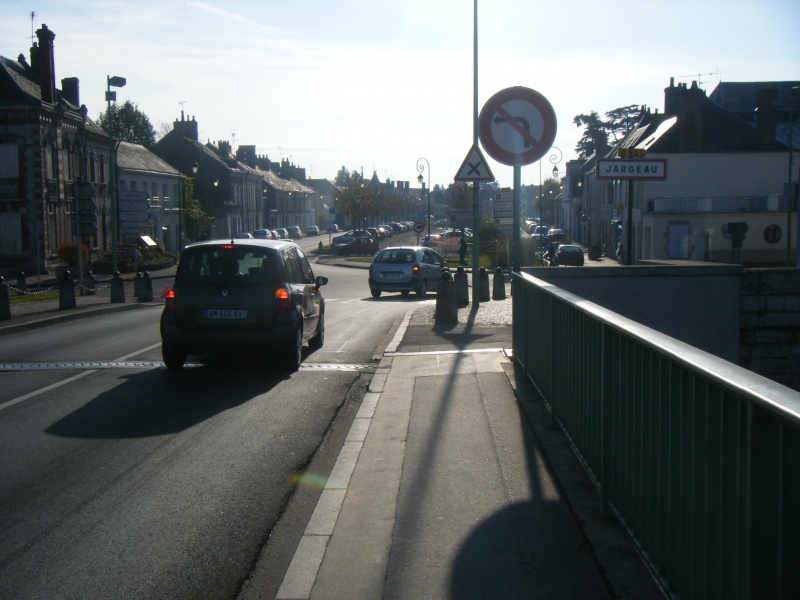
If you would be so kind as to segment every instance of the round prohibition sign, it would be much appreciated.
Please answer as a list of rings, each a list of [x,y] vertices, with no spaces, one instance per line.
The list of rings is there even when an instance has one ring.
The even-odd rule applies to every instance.
[[[549,101],[537,91],[522,87],[512,87],[497,92],[484,105],[479,118],[479,135],[484,148],[494,159],[503,164],[513,166],[530,164],[542,157],[551,147],[555,139],[557,127],[555,113]]]

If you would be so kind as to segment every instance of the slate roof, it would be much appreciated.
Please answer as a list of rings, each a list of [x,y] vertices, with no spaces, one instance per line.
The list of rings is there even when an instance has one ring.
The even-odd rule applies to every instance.
[[[28,65],[0,56],[0,76],[8,82],[0,84],[0,103],[6,104],[19,103],[31,104],[41,102],[41,88],[33,72]]]
[[[121,142],[118,149],[118,163],[120,168],[125,170],[177,176],[179,172],[163,160],[141,145],[127,142]]]

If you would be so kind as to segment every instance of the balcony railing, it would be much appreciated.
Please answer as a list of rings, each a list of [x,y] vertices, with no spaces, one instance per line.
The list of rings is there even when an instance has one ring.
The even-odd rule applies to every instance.
[[[630,532],[666,588],[679,598],[789,598],[800,586],[800,394],[728,362],[641,325],[529,275],[517,274],[514,279],[513,308],[514,356],[538,390],[611,508]]]

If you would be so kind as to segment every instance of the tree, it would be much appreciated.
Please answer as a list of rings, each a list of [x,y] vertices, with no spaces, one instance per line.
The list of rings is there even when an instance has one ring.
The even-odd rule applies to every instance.
[[[156,140],[155,131],[147,115],[139,110],[138,106],[127,99],[122,105],[111,104],[110,108],[98,116],[97,122],[100,127],[116,139],[138,144],[150,149],[154,146]]]
[[[595,153],[604,154],[609,147],[609,139],[618,142],[635,126],[639,119],[641,110],[638,105],[629,105],[614,109],[605,113],[606,120],[601,119],[598,113],[593,111],[587,115],[583,114],[575,116],[573,121],[577,127],[585,127],[584,132],[575,149],[581,158],[586,158]]]
[[[472,185],[468,183],[455,182],[449,185],[446,193],[448,210],[450,211],[460,209],[464,209],[472,207],[473,201]]]
[[[351,173],[348,181],[341,189],[337,196],[336,201],[337,211],[349,217],[353,225],[354,229],[363,228],[366,218],[375,214],[374,190],[371,187],[362,185],[361,175],[357,172]]]
[[[541,190],[541,194],[534,197],[534,206],[538,208],[542,223],[555,224],[555,200],[560,195],[562,190],[560,182],[553,178],[548,178],[542,183]]]
[[[183,194],[182,204],[184,225],[185,229],[185,237],[189,240],[202,240],[206,238],[214,218],[207,213],[203,208],[199,200],[194,197],[194,186],[192,178],[184,177],[182,188]]]

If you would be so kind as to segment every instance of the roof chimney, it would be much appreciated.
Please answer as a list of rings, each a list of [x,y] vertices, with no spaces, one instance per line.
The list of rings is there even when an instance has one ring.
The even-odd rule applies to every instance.
[[[184,137],[192,141],[198,142],[198,126],[194,117],[190,120],[185,120],[183,109],[181,112],[181,117],[180,121],[177,120],[173,122],[173,129],[179,132]]]
[[[757,104],[756,125],[757,139],[758,147],[763,150],[772,150],[776,148],[776,137],[777,109],[775,104],[778,94],[777,88],[764,88],[757,91]]]
[[[55,35],[44,23],[41,29],[35,31],[39,41],[38,46],[35,42],[31,50],[31,55],[32,69],[39,79],[41,88],[41,100],[50,103],[55,103],[55,76],[53,42]]]
[[[76,106],[80,106],[79,83],[79,79],[76,77],[72,77],[61,79],[62,91],[66,100]]]

